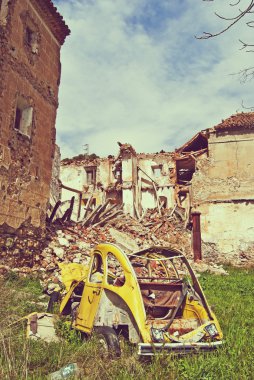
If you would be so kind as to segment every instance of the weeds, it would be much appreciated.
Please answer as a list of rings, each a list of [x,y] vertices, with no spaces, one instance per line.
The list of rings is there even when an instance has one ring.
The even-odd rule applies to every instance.
[[[177,357],[173,355],[164,355],[155,357],[149,361],[141,361],[137,356],[135,347],[124,344],[122,357],[118,359],[105,360],[99,356],[99,343],[95,337],[83,343],[74,331],[69,329],[68,323],[61,321],[58,327],[65,339],[58,343],[47,344],[41,341],[26,340],[25,335],[26,325],[21,322],[8,327],[11,321],[15,321],[32,311],[40,311],[38,307],[42,290],[38,280],[31,278],[20,278],[14,273],[9,274],[0,284],[1,297],[0,314],[1,331],[0,336],[0,378],[4,380],[45,380],[48,374],[57,370],[68,363],[76,362],[83,371],[82,380],[138,380],[142,379],[153,380],[241,380],[254,379],[254,364],[252,350],[254,343],[253,297],[254,293],[254,270],[239,270],[229,269],[230,275],[223,277],[205,274],[201,276],[200,280],[206,295],[220,322],[224,333],[225,343],[220,349],[214,352]],[[40,305],[41,311],[45,311],[46,307]]]

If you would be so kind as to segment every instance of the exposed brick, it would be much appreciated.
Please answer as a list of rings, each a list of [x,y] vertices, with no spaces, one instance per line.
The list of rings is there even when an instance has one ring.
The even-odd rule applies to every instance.
[[[0,226],[4,224],[17,229],[26,221],[36,227],[44,227],[46,206],[49,195],[52,166],[52,155],[55,145],[55,133],[51,133],[55,129],[56,112],[58,105],[58,89],[56,84],[60,73],[59,64],[60,48],[69,30],[60,16],[49,0],[18,0],[8,3],[8,21],[6,26],[0,28],[0,146],[4,146],[4,155],[0,163],[0,196],[1,200],[0,217]],[[25,136],[14,128],[15,124],[16,107],[21,98],[29,106],[33,107],[33,119],[30,136]],[[37,34],[37,52],[32,51],[32,47],[25,37],[27,25]],[[48,85],[52,87],[53,93],[49,91]],[[44,22],[50,30],[45,29]],[[51,21],[53,16],[54,23]]]

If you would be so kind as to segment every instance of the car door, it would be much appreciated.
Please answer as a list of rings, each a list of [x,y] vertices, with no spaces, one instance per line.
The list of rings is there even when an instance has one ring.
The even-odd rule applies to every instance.
[[[94,319],[96,315],[98,308],[101,296],[102,290],[102,285],[104,282],[104,264],[103,259],[100,253],[95,253],[91,262],[89,273],[83,292],[75,323],[76,327],[88,333],[90,333],[93,327]]]

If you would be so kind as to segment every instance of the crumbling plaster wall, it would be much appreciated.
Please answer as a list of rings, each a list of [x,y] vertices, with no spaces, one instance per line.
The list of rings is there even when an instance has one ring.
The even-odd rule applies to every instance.
[[[94,161],[74,162],[67,165],[61,165],[60,174],[60,178],[63,185],[82,192],[82,203],[80,217],[81,219],[84,215],[85,211],[85,202],[89,200],[91,196],[95,201],[95,206],[102,204],[105,200],[105,190],[109,185],[113,179],[112,166],[110,159],[97,159]],[[75,198],[74,210],[72,218],[76,221],[79,207],[79,194],[63,188],[62,191],[62,195],[61,199],[63,203],[62,212],[69,206],[69,202],[74,195]],[[85,168],[90,168],[92,167],[96,167],[96,176],[94,184],[88,184],[87,179],[87,173]]]
[[[124,210],[132,215],[135,215],[137,209],[140,215],[147,209],[157,207],[157,197],[164,197],[167,201],[167,207],[171,207],[174,203],[174,185],[170,179],[170,171],[174,169],[174,162],[171,153],[159,153],[157,154],[138,154],[126,155],[122,157],[122,164],[123,196]]]
[[[104,202],[105,198],[105,190],[109,185],[112,181],[111,164],[110,160],[106,158],[98,159],[95,162],[87,163],[83,166],[83,175],[84,173],[83,182],[83,192],[84,190],[83,199],[88,200],[92,196],[95,200],[95,206],[97,206]],[[87,176],[85,168],[89,168],[90,167],[96,167],[96,172],[95,179],[93,184],[88,184],[87,180]]]
[[[192,179],[192,198],[193,206],[201,212],[201,220],[202,238],[205,243],[211,243],[215,244],[221,253],[232,254],[243,251],[254,246],[254,190],[253,186],[254,178],[254,157],[252,153],[253,149],[254,134],[249,131],[240,130],[228,131],[219,132],[212,132],[209,139],[209,157],[205,154],[200,157],[197,161],[197,169]]]
[[[73,164],[68,165],[61,165],[60,170],[60,180],[62,184],[66,186],[84,192],[84,185],[86,182],[86,174],[84,168],[81,166],[77,166]],[[61,213],[63,214],[67,209],[69,207],[71,198],[74,196],[75,199],[74,204],[72,219],[77,220],[79,205],[79,195],[76,193],[66,189],[62,188],[61,197],[62,206],[61,207]],[[82,215],[84,214],[84,210],[82,208]]]
[[[156,199],[154,187],[151,183],[150,177],[156,185],[158,197],[165,197],[167,200],[167,208],[173,207],[174,203],[174,185],[170,178],[170,172],[174,167],[174,162],[171,154],[167,153],[161,153],[157,154],[138,155],[138,165],[141,170],[138,171],[139,180],[141,193],[141,201],[142,209],[145,210],[148,208],[155,208],[157,204]],[[157,171],[156,172],[156,167],[159,167]]]
[[[133,156],[129,156],[122,159],[122,193],[124,208],[125,212],[126,212],[133,216],[135,213],[134,207],[133,176]],[[136,161],[136,156],[135,158],[135,163]]]
[[[166,198],[168,208],[173,207],[175,202],[174,197],[174,184],[170,178],[170,174],[174,167],[173,155],[169,153],[151,154],[143,154],[137,155],[131,146],[126,143],[126,150],[122,148],[120,155],[116,159],[112,157],[108,158],[98,159],[94,161],[86,161],[67,163],[62,163],[61,168],[60,177],[63,185],[83,192],[82,198],[87,201],[92,195],[96,206],[104,202],[107,198],[111,197],[117,202],[122,202],[124,205],[124,211],[133,216],[136,214],[136,210],[141,214],[148,208],[153,208],[157,207],[157,201],[153,181],[156,187],[157,197],[162,197]],[[78,194],[73,193],[63,188],[62,193],[62,201],[65,202],[70,200],[73,195],[75,196],[75,209],[78,209]],[[96,179],[94,184],[88,184],[87,181],[86,169],[96,167]],[[116,162],[121,164],[121,180],[114,177],[113,169]],[[84,213],[81,212],[81,218]],[[155,169],[158,169],[157,173]]]
[[[104,191],[113,181],[114,183],[115,179],[113,176],[112,167],[112,163],[110,159],[106,158],[102,159],[100,159],[100,163],[98,167],[96,183],[98,184],[102,184]]]
[[[34,227],[43,227],[45,223],[45,213],[49,195],[51,177],[52,161],[54,156],[55,136],[55,125],[56,111],[58,104],[58,89],[60,73],[60,46],[43,19],[33,7],[29,1],[21,0],[8,2],[8,10],[5,23],[0,24],[0,54],[1,58],[0,77],[0,195],[1,202],[0,217],[0,226],[4,223],[14,228],[19,228],[24,221],[30,221]],[[18,95],[24,97],[33,109],[33,117],[31,135],[27,136],[14,128],[15,116]],[[37,54],[32,54],[25,42],[25,27],[27,22],[31,22],[36,26],[40,42]]]
[[[71,165],[61,165],[60,172],[60,179],[62,184],[74,189],[81,191],[84,191],[84,187],[86,183],[86,174],[84,168],[81,166],[77,166],[73,164],[69,164]],[[62,202],[70,200],[72,195],[71,196],[72,192],[63,188],[62,191]]]
[[[254,203],[242,202],[235,202],[233,203],[207,203],[202,205],[199,209],[202,213],[201,217],[202,227],[202,239],[204,243],[211,243],[216,245],[220,253],[227,254],[227,258],[230,258],[230,254],[233,254],[247,251],[249,248],[254,247],[254,222],[253,218],[254,212]]]

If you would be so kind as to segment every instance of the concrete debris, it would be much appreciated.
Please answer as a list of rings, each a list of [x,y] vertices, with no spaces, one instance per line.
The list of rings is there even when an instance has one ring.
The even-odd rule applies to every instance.
[[[119,231],[114,228],[110,228],[109,231],[110,234],[113,240],[114,239],[115,241],[117,246],[127,253],[138,251],[139,247],[135,240],[125,233]]]
[[[63,259],[65,252],[63,248],[58,247],[54,247],[53,250],[53,251],[57,257],[60,257],[58,258]]]
[[[201,262],[194,262],[192,263],[192,267],[196,272],[201,273],[211,273],[217,275],[226,275],[230,274],[222,267],[222,265],[213,264],[213,263],[208,264],[200,261]]]
[[[55,222],[48,227],[46,239],[43,235],[43,242],[48,241],[48,245],[34,255],[30,253],[30,258],[31,262],[24,266],[22,260],[19,265],[17,260],[13,261],[13,255],[5,256],[3,262],[0,262],[0,272],[5,273],[10,267],[23,274],[32,273],[37,271],[41,273],[45,285],[50,277],[59,277],[59,272],[58,263],[62,262],[71,263],[71,262],[87,264],[89,257],[92,248],[99,243],[104,242],[112,243],[120,246],[125,252],[136,251],[141,248],[145,248],[156,244],[162,246],[170,246],[181,249],[191,258],[190,235],[190,230],[184,228],[184,223],[172,210],[162,209],[162,216],[159,216],[158,211],[154,210],[147,210],[146,214],[141,222],[127,214],[118,215],[103,223],[104,226],[96,224],[83,227],[82,223],[77,223],[69,221],[62,223]],[[41,242],[38,236],[38,243],[40,247]]]
[[[47,342],[47,343],[54,342],[58,342],[59,338],[56,334],[54,324],[56,321],[56,316],[52,314],[46,313],[36,313],[36,312],[27,316],[27,335],[29,338],[37,340],[37,339],[41,339]]]
[[[122,214],[105,222],[103,226],[93,225],[85,226],[81,223],[77,223],[69,221],[64,223],[55,222],[48,227],[47,239],[51,239],[48,244],[33,260],[33,268],[21,266],[14,270],[22,274],[30,274],[35,272],[39,272],[43,287],[47,290],[47,294],[51,294],[62,286],[59,263],[77,263],[86,265],[89,264],[91,249],[99,243],[112,243],[117,245],[127,253],[132,252],[155,245],[167,247],[168,246],[181,250],[192,262],[193,256],[191,248],[191,229],[185,227],[185,222],[179,214],[179,207],[171,209],[161,209],[162,214],[160,217],[157,209],[148,209],[144,218],[140,221],[132,217],[128,214]],[[199,262],[193,263],[193,269],[200,273],[206,272],[223,275],[228,274],[221,265],[215,265],[213,260],[214,258],[211,250],[211,254],[206,254],[204,260]],[[0,265],[0,273],[5,274],[10,268],[7,260],[4,265]]]
[[[106,242],[116,244],[127,253],[132,252],[155,245],[175,248],[181,250],[190,259],[194,259],[191,244],[191,224],[187,224],[183,217],[183,210],[178,204],[169,209],[162,208],[159,214],[159,209],[147,209],[145,214],[139,220],[122,211],[118,206],[113,205],[109,201],[100,206],[99,210],[88,213],[86,219],[80,222],[67,221],[63,222],[59,219],[48,225],[46,235],[42,234],[40,239],[38,232],[33,238],[37,245],[37,249],[29,251],[26,244],[20,253],[16,254],[18,246],[22,244],[15,236],[11,235],[6,238],[7,244],[5,248],[6,255],[2,255],[0,262],[0,274],[4,275],[10,269],[25,275],[37,272],[41,274],[44,288],[53,283],[59,285],[61,281],[58,263],[71,263],[88,264],[90,251],[97,243]],[[202,243],[203,261],[194,263],[194,269],[200,273],[206,272],[223,275],[228,274],[221,265],[215,265],[221,261],[215,245]],[[244,266],[254,263],[253,255],[249,252],[243,253],[235,258],[236,266]],[[115,210],[121,211],[114,216]],[[34,235],[31,231],[30,238]]]
[[[214,267],[210,267],[209,270],[210,273],[217,275],[229,275],[229,274],[224,268],[220,267],[219,268],[215,266]]]
[[[59,244],[62,246],[69,247],[70,244],[68,239],[63,237],[59,237],[58,240]]]

